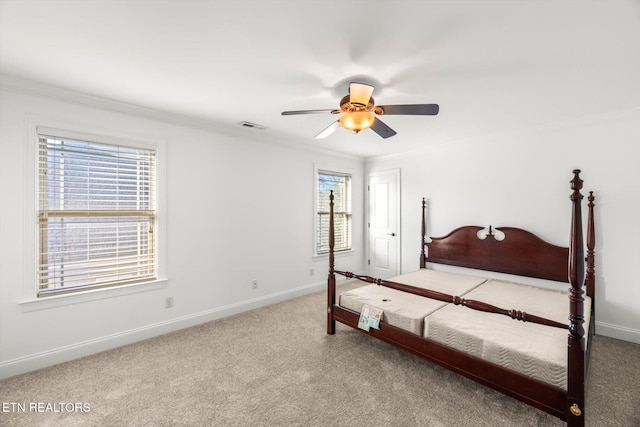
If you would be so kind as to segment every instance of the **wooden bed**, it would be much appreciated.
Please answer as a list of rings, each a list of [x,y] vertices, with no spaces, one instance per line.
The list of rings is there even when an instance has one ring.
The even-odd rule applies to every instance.
[[[559,247],[544,241],[528,231],[511,227],[496,228],[504,234],[504,240],[498,240],[492,227],[484,239],[478,238],[478,232],[486,227],[472,226],[460,227],[443,237],[426,240],[426,210],[424,198],[422,205],[422,248],[420,256],[420,269],[426,269],[427,262],[450,265],[570,283],[570,288],[561,301],[566,301],[567,323],[509,307],[502,307],[482,301],[414,285],[336,270],[334,260],[333,194],[331,197],[327,323],[327,334],[334,334],[337,321],[492,388],[564,420],[570,426],[585,426],[585,394],[590,338],[594,333],[594,306],[593,302],[595,282],[594,265],[595,236],[593,215],[594,201],[593,191],[588,197],[587,250],[585,255],[582,226],[581,190],[583,185],[578,170],[574,170],[571,185],[571,229],[568,247]],[[468,309],[477,310],[483,316],[494,316],[491,320],[512,321],[496,315],[509,316],[520,331],[534,323],[536,328],[554,328],[554,333],[566,333],[566,355],[563,387],[538,379],[427,337],[391,324],[383,319],[378,329],[363,330],[358,328],[359,312],[336,303],[336,274],[361,280],[393,291],[398,295],[414,295],[441,303],[449,311],[456,310],[467,313]],[[424,318],[425,328],[429,320],[446,311],[439,308]],[[564,339],[561,338],[561,354],[564,358]],[[583,285],[587,289],[585,299]]]

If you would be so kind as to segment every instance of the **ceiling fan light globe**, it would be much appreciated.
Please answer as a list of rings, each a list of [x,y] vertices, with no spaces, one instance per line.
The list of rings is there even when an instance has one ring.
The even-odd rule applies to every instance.
[[[356,132],[356,133],[362,130],[370,128],[373,124],[376,118],[369,112],[363,111],[361,112],[349,112],[344,114],[339,120],[342,127],[350,131]]]

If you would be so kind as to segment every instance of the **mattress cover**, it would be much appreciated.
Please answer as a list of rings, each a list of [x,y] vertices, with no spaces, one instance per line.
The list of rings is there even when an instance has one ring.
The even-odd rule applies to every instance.
[[[483,312],[451,304],[425,317],[423,336],[430,339],[493,363],[566,390],[567,386],[567,340],[568,330],[515,320],[503,315]],[[489,280],[467,293],[464,298],[482,301],[506,309],[515,309],[563,323],[568,324],[569,299],[568,293],[497,280]],[[590,322],[591,298],[585,296],[584,308],[585,318],[584,326],[587,331]]]
[[[357,312],[361,312],[363,305],[366,304],[383,309],[382,321],[417,335],[422,335],[425,317],[447,305],[447,303],[415,295],[378,285],[368,285],[341,293],[338,298],[338,304],[343,307]],[[488,279],[460,274],[424,269],[395,277],[388,280],[458,296],[464,295]]]

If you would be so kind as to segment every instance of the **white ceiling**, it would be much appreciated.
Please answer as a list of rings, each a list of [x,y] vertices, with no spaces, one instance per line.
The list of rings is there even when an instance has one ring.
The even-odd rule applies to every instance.
[[[0,0],[0,71],[6,78],[13,76],[113,100],[210,122],[212,126],[236,128],[241,120],[266,126],[267,130],[243,129],[250,137],[312,146],[367,157],[410,151],[424,145],[497,134],[640,107],[640,0],[391,1],[327,0],[254,1],[156,0]],[[340,129],[325,140],[314,140],[314,136],[336,119],[329,114],[281,116],[283,110],[336,108],[351,79],[375,83],[374,97],[378,104],[439,103],[439,116],[386,116],[381,119],[399,133],[385,141],[370,130],[354,135]]]

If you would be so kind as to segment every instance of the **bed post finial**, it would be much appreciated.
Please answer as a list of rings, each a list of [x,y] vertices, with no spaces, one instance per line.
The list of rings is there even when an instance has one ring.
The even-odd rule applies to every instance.
[[[335,240],[334,235],[334,199],[333,190],[330,190],[329,201],[329,206],[330,210],[329,215],[329,270],[327,284],[327,334],[335,334],[335,320],[333,316],[333,308],[335,304],[336,282],[335,276],[334,253]]]
[[[420,264],[420,268],[422,269],[426,268],[426,256],[425,252],[426,240],[426,200],[423,196],[422,201],[422,210],[421,233],[421,247]]]
[[[584,426],[584,402],[585,374],[584,306],[583,287],[585,280],[585,257],[583,239],[581,205],[583,196],[580,192],[583,186],[583,181],[579,176],[580,170],[576,168],[573,172],[574,176],[571,182],[572,193],[570,197],[572,204],[572,212],[568,267],[568,277],[570,285],[569,306],[570,304],[568,346],[568,374],[567,417],[568,425],[574,426]]]

